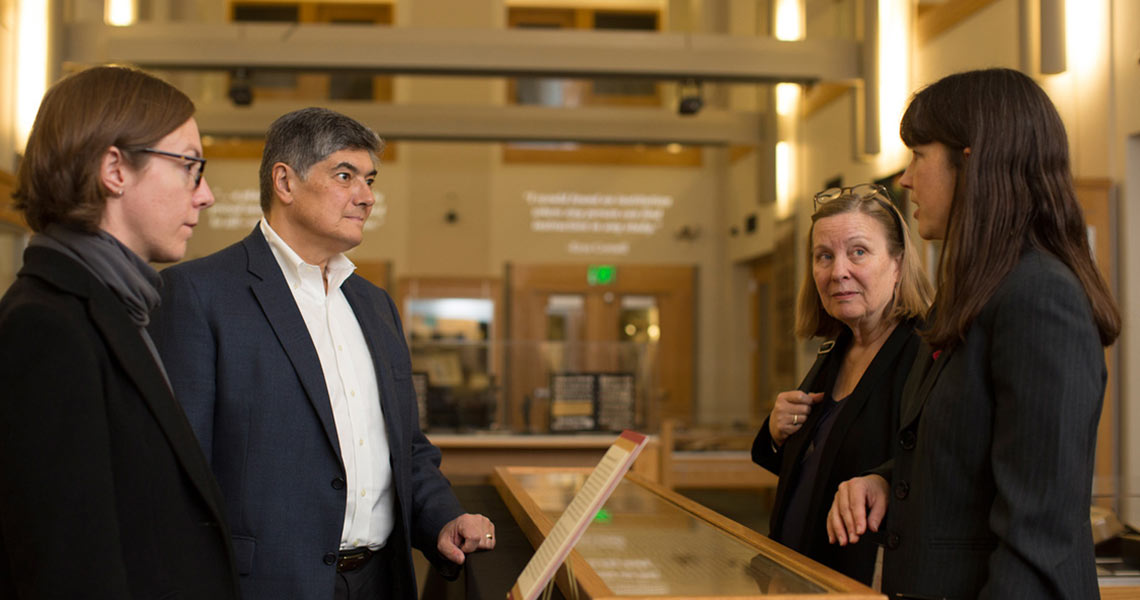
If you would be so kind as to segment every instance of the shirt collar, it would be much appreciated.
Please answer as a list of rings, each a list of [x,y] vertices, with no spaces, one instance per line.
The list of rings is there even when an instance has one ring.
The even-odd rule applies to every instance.
[[[291,290],[295,290],[312,282],[319,284],[320,290],[324,289],[323,281],[319,267],[305,262],[272,228],[263,217],[259,222],[259,227],[278,263]],[[338,289],[354,271],[357,266],[342,253],[330,258],[327,265],[328,290]]]

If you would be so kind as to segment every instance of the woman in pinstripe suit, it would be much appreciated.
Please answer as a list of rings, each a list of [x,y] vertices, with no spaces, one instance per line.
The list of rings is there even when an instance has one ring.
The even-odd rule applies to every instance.
[[[904,116],[899,132],[914,154],[901,183],[912,191],[921,236],[944,241],[937,277],[938,290],[919,353],[904,390],[894,459],[873,473],[841,484],[828,519],[829,537],[841,545],[886,525],[883,591],[898,598],[1094,598],[1098,595],[1089,513],[1096,432],[1106,380],[1103,347],[1115,341],[1121,325],[1117,308],[1091,257],[1083,217],[1074,192],[1064,125],[1049,98],[1029,76],[1005,68],[950,75],[916,94]]]

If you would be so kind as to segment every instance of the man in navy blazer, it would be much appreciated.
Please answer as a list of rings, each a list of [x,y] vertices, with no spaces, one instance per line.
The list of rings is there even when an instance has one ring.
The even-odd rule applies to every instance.
[[[408,352],[398,313],[389,295],[351,272],[355,267],[342,253],[358,245],[374,200],[371,188],[382,143],[376,134],[356,121],[330,110],[311,108],[284,115],[270,126],[260,169],[261,205],[265,216],[246,239],[213,255],[164,270],[163,305],[152,321],[151,332],[168,368],[170,380],[223,490],[243,596],[249,600],[417,597],[410,547],[417,547],[440,569],[454,573],[468,552],[494,547],[493,525],[485,516],[465,514],[438,468],[441,454],[420,432]]]

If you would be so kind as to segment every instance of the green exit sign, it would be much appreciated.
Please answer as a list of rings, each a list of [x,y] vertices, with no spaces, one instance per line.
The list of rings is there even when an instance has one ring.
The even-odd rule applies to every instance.
[[[614,283],[616,279],[616,266],[612,265],[589,265],[587,272],[587,280],[589,285],[610,285]]]

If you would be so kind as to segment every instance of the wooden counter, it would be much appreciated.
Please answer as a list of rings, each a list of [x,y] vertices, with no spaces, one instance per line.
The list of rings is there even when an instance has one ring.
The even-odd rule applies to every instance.
[[[617,438],[617,433],[544,435],[510,434],[459,434],[427,433],[429,440],[441,450],[443,456],[441,471],[452,483],[458,485],[473,485],[490,482],[494,467],[501,465],[556,467],[594,467]],[[652,481],[658,481],[660,476],[660,446],[655,436],[650,436],[649,444],[638,458],[632,470]]]

